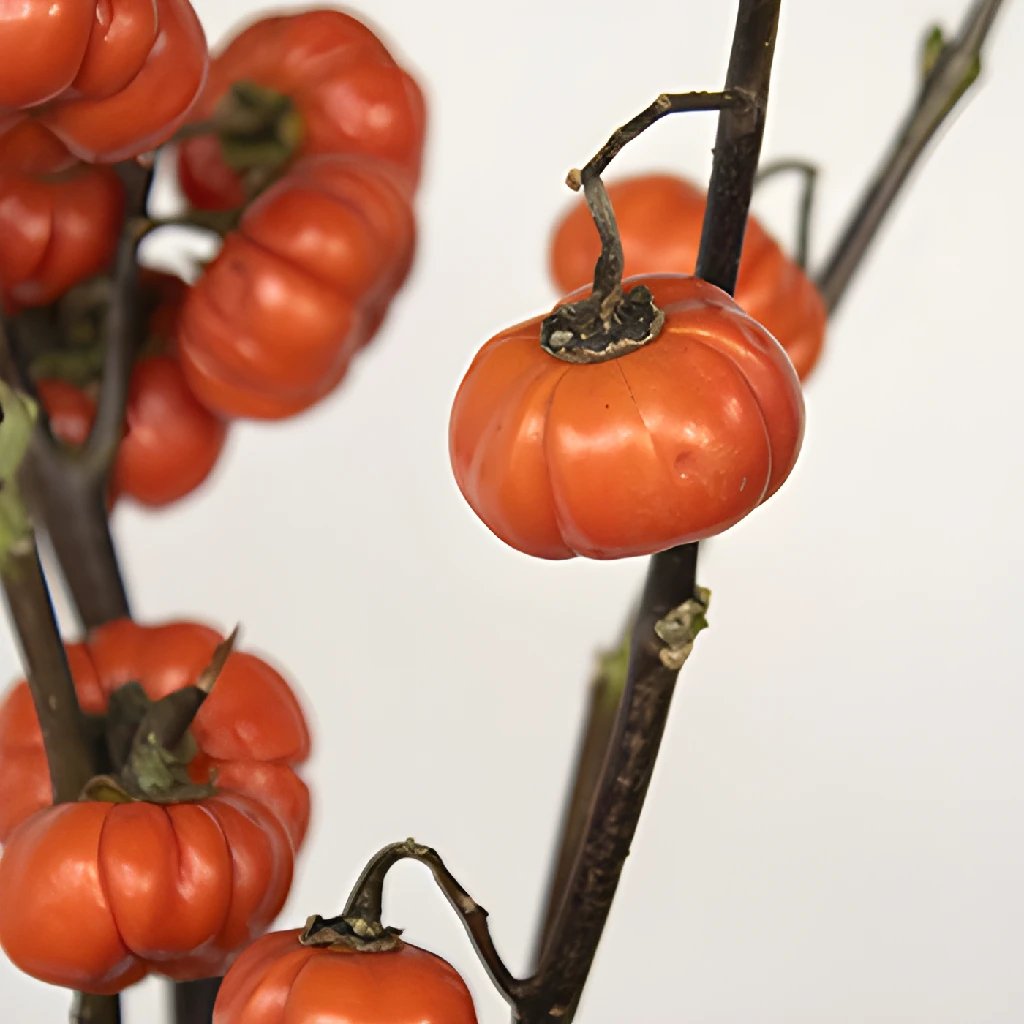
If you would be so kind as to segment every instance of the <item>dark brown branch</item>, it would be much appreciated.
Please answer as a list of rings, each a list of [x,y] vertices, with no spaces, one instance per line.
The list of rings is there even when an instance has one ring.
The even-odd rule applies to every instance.
[[[755,180],[766,113],[768,88],[781,0],[740,0],[737,23],[727,76],[726,91],[745,93],[750,102],[723,110],[720,116],[714,151],[714,157],[696,269],[697,275],[731,294],[734,290],[751,197]]]
[[[78,704],[48,590],[42,571],[34,538],[30,534],[9,556],[1,574],[7,605],[19,644],[43,739],[55,802],[76,801],[85,784],[94,773],[85,720]]]
[[[69,587],[82,625],[89,629],[127,614],[128,602],[108,525],[106,502],[106,478],[80,470],[72,453],[62,451],[40,428],[36,433],[24,476],[26,489],[31,505],[45,525]]]
[[[571,779],[558,831],[558,839],[547,886],[533,960],[537,964],[543,952],[545,936],[550,932],[582,840],[605,758],[609,749],[624,688],[628,661],[629,641],[634,628],[635,612],[629,618],[616,649],[602,656],[588,688],[587,707],[574,761],[574,773]]]
[[[223,979],[219,976],[191,981],[174,983],[170,988],[170,1002],[174,1020],[180,1024],[208,1024],[212,1020],[213,1008]]]
[[[105,327],[105,355],[95,418],[88,438],[76,456],[76,460],[90,477],[106,479],[122,436],[129,380],[140,330],[139,315],[137,250],[141,235],[138,221],[126,223],[119,243],[114,271],[114,282]]]
[[[474,901],[448,869],[436,851],[409,840],[384,847],[370,860],[354,887],[344,910],[338,918],[327,920],[316,917],[307,929],[307,934],[326,928],[339,929],[352,937],[358,943],[374,942],[395,932],[382,926],[383,887],[388,871],[401,860],[412,859],[428,867],[436,883],[462,923],[480,959],[497,988],[508,1001],[515,1005],[522,983],[513,977],[498,954],[489,931],[487,911]]]
[[[546,938],[537,973],[527,989],[520,1019],[531,1024],[552,1019],[571,1020],[595,954],[643,806],[667,719],[677,672],[664,666],[660,656],[665,647],[655,632],[655,624],[696,595],[696,544],[670,550],[652,561],[634,636],[627,685],[581,847],[552,926]]]
[[[128,195],[129,217],[123,229],[115,260],[113,286],[106,324],[104,367],[97,412],[90,435],[82,449],[75,452],[64,449],[43,426],[37,430],[25,469],[26,488],[31,504],[46,527],[83,627],[88,629],[128,614],[128,599],[110,531],[107,508],[110,469],[121,438],[129,377],[139,332],[137,247],[140,235],[139,218],[144,208],[152,173],[132,164],[121,169]],[[23,367],[19,383],[30,386]],[[19,324],[13,323],[15,342]]]
[[[571,1021],[595,954],[642,809],[666,722],[680,663],[663,641],[665,617],[679,608],[698,607],[696,584],[697,544],[670,550],[652,558],[632,641],[626,690],[586,831],[558,913],[547,936],[537,974],[525,987],[518,1011],[525,1024],[552,1020]],[[731,293],[734,287],[761,144],[771,68],[781,0],[740,0],[725,93],[745,96],[745,102],[728,105],[721,113],[696,274]]]
[[[21,503],[16,480],[3,479],[0,500],[5,504],[4,518],[8,528],[15,525],[0,570],[6,601],[22,653],[29,685],[40,726],[51,782],[54,802],[75,801],[97,767],[85,719],[79,705],[31,527]],[[120,1024],[119,998],[77,994],[70,1017],[72,1024]],[[0,336],[0,368],[8,379],[17,375],[5,338]]]
[[[0,516],[3,522],[3,548],[0,552],[0,577],[9,614],[20,649],[45,748],[54,802],[76,801],[94,771],[86,723],[79,705],[49,591],[41,566],[33,531],[19,493],[17,470],[32,431],[32,420],[24,401],[11,390],[1,394],[4,423],[4,477],[0,478]],[[0,336],[0,344],[6,356],[6,341]]]
[[[70,1015],[70,1024],[121,1024],[120,1002],[118,996],[101,996],[83,993],[77,993]]]
[[[903,185],[934,134],[979,76],[981,49],[1002,4],[1002,0],[977,0],[970,9],[957,36],[945,44],[935,29],[926,43],[926,74],[919,93],[888,154],[866,190],[817,278],[818,285],[830,314],[836,309]]]
[[[134,225],[126,225],[119,245],[111,303],[108,313],[104,366],[96,417],[88,439],[79,453],[57,452],[51,443],[46,457],[40,458],[41,498],[48,531],[83,626],[88,629],[129,614],[128,598],[110,530],[107,506],[110,470],[121,439],[127,390],[137,335],[137,237]]]

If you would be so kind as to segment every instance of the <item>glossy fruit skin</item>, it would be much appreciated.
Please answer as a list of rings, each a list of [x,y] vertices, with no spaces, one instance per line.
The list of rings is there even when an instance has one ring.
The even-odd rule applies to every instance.
[[[374,157],[403,171],[411,188],[419,178],[426,119],[424,98],[416,82],[398,65],[379,38],[356,18],[336,10],[323,9],[260,19],[239,33],[212,63],[207,85],[191,117],[193,121],[208,120],[233,84],[245,80],[289,96],[302,120],[303,135],[297,156],[359,154]],[[190,203],[201,208],[233,208],[246,199],[237,177],[225,163],[218,139],[208,134],[185,141],[179,152],[179,180]]]
[[[443,959],[407,943],[396,951],[376,953],[355,952],[300,945],[298,929],[271,933],[259,939],[240,956],[224,980],[213,1012],[213,1024],[419,1024],[477,1024],[470,993],[458,973]]]
[[[692,274],[695,268],[706,201],[705,193],[684,179],[667,174],[649,174],[617,181],[607,187],[623,243],[626,276],[665,273]],[[791,359],[801,380],[806,378],[820,358],[826,329],[826,310],[818,289],[799,266],[788,257],[754,217],[749,217],[735,293],[736,302],[775,336]],[[551,242],[550,272],[559,289],[566,291],[591,283],[600,246],[588,209],[581,202],[559,222]]]
[[[125,433],[115,457],[111,485],[111,498],[125,496],[151,508],[165,507],[195,490],[206,480],[221,455],[227,432],[226,423],[197,401],[187,384],[177,359],[159,354],[138,360],[132,371],[127,398]],[[95,402],[88,394],[71,384],[56,378],[37,381],[37,389],[55,437],[71,445],[81,445],[88,436],[95,414]]]
[[[776,491],[791,471],[800,447],[804,422],[801,389],[790,361],[772,336],[720,290],[700,280],[679,275],[653,275],[628,279],[626,287],[645,284],[666,316],[661,334],[646,346],[607,362],[585,365],[563,362],[539,348],[541,316],[503,331],[479,350],[453,402],[449,438],[452,466],[460,491],[487,527],[510,546],[535,557],[558,559],[581,555],[599,560],[650,554],[720,533],[740,520]]]
[[[30,174],[54,174],[78,165],[78,159],[68,151],[67,147],[39,122],[31,119],[14,120],[0,132],[0,169]]]
[[[196,715],[191,731],[199,750],[189,769],[196,782],[206,782],[214,769],[219,794],[235,793],[260,803],[279,820],[294,850],[301,846],[308,824],[310,807],[309,792],[295,770],[308,756],[311,743],[302,710],[289,684],[272,666],[250,653],[235,651],[229,656],[213,690]],[[86,714],[104,715],[113,690],[130,681],[138,681],[151,699],[157,699],[194,682],[222,638],[215,630],[195,622],[179,621],[147,626],[123,618],[94,630],[85,642],[69,643],[65,647],[80,704]],[[6,841],[16,826],[51,802],[50,785],[38,720],[26,682],[21,681],[10,690],[0,707],[0,841]]]
[[[48,6],[37,2],[22,5],[19,17],[0,25],[0,64],[9,71],[0,73],[0,132],[27,118],[34,119],[64,143],[70,152],[86,162],[114,162],[133,157],[166,141],[183,122],[204,85],[209,59],[202,27],[188,0],[56,0]],[[38,50],[46,56],[28,61],[24,55]],[[32,69],[27,77],[21,77],[29,65]]]
[[[109,83],[107,77],[118,62],[125,67],[129,75],[136,74],[156,35],[156,19],[152,0],[122,2],[103,6],[107,12],[120,14],[108,27],[113,33],[104,32],[99,18],[100,6],[95,0],[55,0],[47,3],[5,4],[0,18],[0,107],[19,109],[39,105],[76,87],[99,88]],[[109,49],[115,49],[120,60],[111,62],[105,53]],[[142,57],[134,59],[132,43],[143,47]]]
[[[58,140],[33,124],[27,123],[9,132],[10,139],[0,140],[0,236],[5,240],[0,248],[0,292],[8,306],[21,308],[49,304],[73,286],[106,268],[112,259],[124,213],[124,191],[120,180],[113,168],[88,165],[76,161]]]
[[[237,952],[268,926],[282,906],[290,888],[293,868],[293,847],[280,821],[263,804],[237,793],[224,793],[198,802],[163,805],[141,802],[116,804],[87,801],[46,808],[22,823],[9,838],[0,861],[0,944],[17,968],[43,981],[98,994],[116,993],[152,971],[182,981],[221,973]]]
[[[191,390],[209,408],[222,416],[275,419],[301,412],[329,392],[342,379],[355,352],[372,337],[390,300],[408,272],[415,244],[415,229],[408,187],[392,166],[363,156],[336,156],[305,160],[246,209],[238,229],[227,236],[221,251],[193,287],[183,308],[178,339],[179,355]]]

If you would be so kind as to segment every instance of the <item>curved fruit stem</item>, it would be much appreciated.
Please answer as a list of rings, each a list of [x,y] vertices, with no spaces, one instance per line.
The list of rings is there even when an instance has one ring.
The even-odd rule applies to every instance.
[[[783,159],[760,167],[756,179],[757,186],[773,177],[787,173],[798,174],[802,180],[799,204],[797,210],[797,237],[793,255],[794,262],[803,270],[807,268],[810,244],[810,223],[814,205],[819,169],[815,164],[800,159]]]
[[[614,132],[607,142],[582,169],[569,171],[565,184],[574,190],[582,189],[601,243],[601,251],[595,266],[593,286],[589,295],[580,300],[557,307],[542,323],[540,342],[546,352],[564,361],[576,363],[592,363],[617,358],[658,338],[665,316],[656,306],[648,289],[642,285],[625,292],[622,287],[624,261],[621,241],[610,201],[600,176],[614,157],[631,141],[666,115],[673,113],[741,108],[751,103],[750,97],[740,90],[728,89],[719,93],[699,92],[659,95],[652,104]]]
[[[389,869],[402,860],[411,859],[426,866],[467,932],[476,952],[496,987],[511,1005],[516,1006],[524,983],[513,977],[496,950],[489,929],[487,911],[474,900],[447,868],[436,850],[417,843],[412,838],[383,848],[369,861],[352,890],[342,915],[328,920],[317,916],[310,919],[302,940],[308,944],[331,944],[343,942],[363,951],[373,952],[394,949],[399,930],[384,926],[381,920],[384,882]]]

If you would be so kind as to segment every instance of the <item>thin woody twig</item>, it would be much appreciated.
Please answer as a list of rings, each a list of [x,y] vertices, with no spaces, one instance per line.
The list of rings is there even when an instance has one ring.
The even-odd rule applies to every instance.
[[[119,244],[114,269],[114,283],[105,328],[105,355],[95,418],[87,440],[74,457],[82,472],[94,477],[106,478],[122,436],[129,380],[139,333],[138,275],[137,252],[141,234],[140,221],[131,221],[125,225]]]
[[[617,154],[629,143],[662,118],[673,113],[708,111],[719,111],[744,105],[749,102],[749,97],[740,91],[727,88],[721,92],[700,91],[675,94],[671,93],[660,94],[648,107],[617,129],[582,170],[569,171],[566,182],[574,191],[578,191],[588,177],[601,175]]]
[[[817,277],[817,284],[830,314],[837,308],[895,200],[929,142],[979,76],[981,50],[1004,0],[976,0],[968,12],[956,37],[946,43],[938,29],[932,31],[925,43],[924,78],[919,93],[890,150],[865,191]]]
[[[95,769],[88,740],[86,721],[80,709],[32,529],[20,495],[16,475],[33,429],[29,405],[8,386],[0,384],[0,501],[3,549],[0,553],[0,577],[10,618],[19,644],[45,750],[54,802],[75,801]],[[6,359],[6,342],[0,335],[0,343]]]
[[[635,617],[635,608],[628,618],[616,649],[602,655],[588,689],[587,705],[576,754],[574,773],[570,782],[559,828],[559,837],[548,881],[532,963],[537,963],[543,951],[544,939],[550,930],[561,902],[585,828],[602,767],[610,744],[618,708],[623,694],[628,664],[629,644]]]
[[[757,186],[777,175],[789,173],[799,174],[803,181],[797,213],[797,237],[793,255],[794,262],[802,269],[806,269],[809,257],[810,241],[810,225],[819,171],[817,166],[807,161],[796,159],[783,159],[760,167],[756,179]]]
[[[128,383],[137,332],[134,309],[137,304],[136,235],[130,226],[125,229],[118,250],[115,272],[115,287],[108,318],[106,353],[96,418],[86,444],[77,452],[66,451],[44,429],[36,432],[32,456],[26,469],[32,503],[39,508],[83,626],[88,629],[128,614],[128,599],[109,527],[107,500],[109,473],[121,437]]]

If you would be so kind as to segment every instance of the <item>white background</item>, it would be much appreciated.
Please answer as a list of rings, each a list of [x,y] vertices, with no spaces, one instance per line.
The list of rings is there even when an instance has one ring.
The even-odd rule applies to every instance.
[[[889,1024],[1018,1024],[1024,1017],[1024,799],[1024,569],[1021,394],[1024,342],[1019,313],[1024,10],[1009,3],[990,47],[985,78],[914,178],[831,328],[826,358],[809,385],[807,443],[791,482],[766,506],[706,549],[699,578],[713,590],[712,624],[684,673],[647,808],[579,1018],[587,1024]],[[160,515],[120,508],[115,524],[140,619],[193,616],[227,627],[241,620],[246,645],[272,656],[302,688],[315,725],[315,823],[283,923],[336,910],[364,860],[382,844],[411,835],[434,846],[489,911],[498,943],[514,970],[524,968],[593,651],[613,637],[644,568],[640,562],[540,564],[505,548],[481,527],[458,496],[447,465],[446,434],[449,401],[474,350],[500,327],[548,307],[555,297],[545,275],[547,231],[569,198],[561,179],[659,91],[715,87],[722,83],[735,5],[717,0],[476,4],[376,0],[371,17],[427,87],[432,117],[417,269],[380,336],[336,394],[310,414],[282,425],[237,425],[217,474],[203,492]],[[917,41],[932,18],[954,26],[967,0],[865,0],[857,4],[785,0],[764,156],[806,155],[823,166],[814,248],[822,256],[889,139],[913,91]],[[445,905],[416,865],[394,871],[387,914],[412,940],[446,955],[468,976],[484,1023],[507,1018]],[[666,168],[703,177],[709,166],[713,115],[664,121],[618,160],[615,171]],[[4,1020],[62,1021],[67,998],[1,966]],[[215,42],[256,4],[201,0],[197,6]],[[795,189],[777,182],[757,203],[777,231],[789,233]],[[127,996],[128,1022],[154,1020],[163,991],[152,983]],[[15,674],[14,648],[4,635],[0,667]]]

